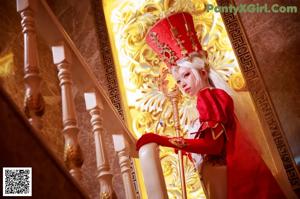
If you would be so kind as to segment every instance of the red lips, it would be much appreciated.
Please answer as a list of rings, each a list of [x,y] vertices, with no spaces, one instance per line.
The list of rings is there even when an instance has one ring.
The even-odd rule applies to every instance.
[[[188,88],[184,89],[185,92],[188,93],[191,89],[192,88]]]

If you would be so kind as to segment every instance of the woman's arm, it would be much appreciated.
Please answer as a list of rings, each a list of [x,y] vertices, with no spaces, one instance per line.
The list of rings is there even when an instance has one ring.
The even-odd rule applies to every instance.
[[[216,139],[213,138],[213,134],[209,132],[205,132],[205,135],[203,139],[187,139],[180,137],[170,137],[162,136],[152,133],[148,133],[143,135],[138,141],[136,146],[138,151],[141,146],[142,146],[148,143],[154,142],[161,146],[170,147],[177,149],[181,149],[187,152],[189,152],[201,154],[219,154],[224,146],[224,142],[225,140],[224,136],[221,136]]]

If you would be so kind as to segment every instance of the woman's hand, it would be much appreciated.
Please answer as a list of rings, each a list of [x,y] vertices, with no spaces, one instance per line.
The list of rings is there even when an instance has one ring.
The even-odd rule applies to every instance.
[[[182,149],[183,148],[187,145],[184,138],[180,137],[172,137],[162,136],[152,133],[147,133],[145,134],[139,138],[138,142],[137,140],[136,149],[138,150],[144,145],[150,143],[155,143],[161,146],[176,148]]]

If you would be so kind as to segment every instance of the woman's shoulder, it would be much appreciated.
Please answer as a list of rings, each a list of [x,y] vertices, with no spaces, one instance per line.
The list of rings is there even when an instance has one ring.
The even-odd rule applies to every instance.
[[[222,89],[217,88],[213,87],[206,87],[202,89],[198,92],[198,96],[199,95],[206,93],[218,94],[225,95],[229,96],[229,94],[225,91]]]
[[[232,98],[227,92],[222,89],[210,87],[208,87],[199,91],[197,98],[197,102],[201,104],[201,103],[205,101],[206,102],[210,99],[214,101],[216,100],[219,101],[224,102],[226,104],[230,103],[231,104],[233,103],[233,99]]]

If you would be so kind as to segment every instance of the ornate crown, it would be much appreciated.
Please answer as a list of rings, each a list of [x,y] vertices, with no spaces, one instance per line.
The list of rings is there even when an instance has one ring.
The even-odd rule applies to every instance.
[[[179,12],[166,17],[160,20],[152,26],[146,36],[146,42],[160,57],[167,65],[169,67],[174,66],[179,59],[185,58],[192,54],[197,53],[202,54],[202,49],[201,45],[198,40],[194,26],[192,15],[186,12]]]

